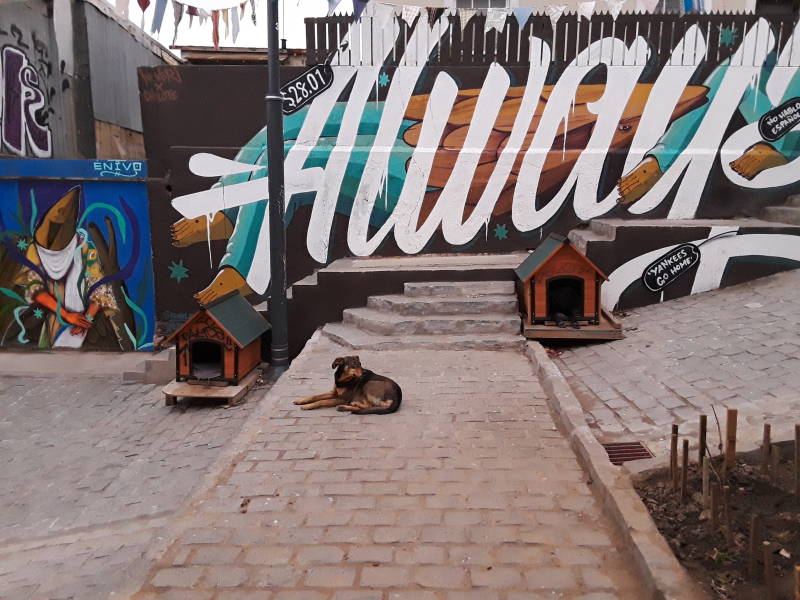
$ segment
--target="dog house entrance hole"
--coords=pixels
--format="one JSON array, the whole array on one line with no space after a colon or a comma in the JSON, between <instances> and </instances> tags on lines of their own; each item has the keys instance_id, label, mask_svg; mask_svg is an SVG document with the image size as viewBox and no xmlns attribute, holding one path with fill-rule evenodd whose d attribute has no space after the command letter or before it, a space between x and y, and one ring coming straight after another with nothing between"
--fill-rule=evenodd
<instances>
[{"instance_id":1,"label":"dog house entrance hole","mask_svg":"<svg viewBox=\"0 0 800 600\"><path fill-rule=\"evenodd\" d=\"M558 314L570 319L583 318L584 298L584 282L581 278L570 276L563 276L559 277L555 277L547 281L548 316L552 316Z\"/></svg>"},{"instance_id":2,"label":"dog house entrance hole","mask_svg":"<svg viewBox=\"0 0 800 600\"><path fill-rule=\"evenodd\" d=\"M191 372L193 377L203 380L209 380L222 377L223 371L223 355L222 346L218 343L207 341L196 341L191 344Z\"/></svg>"}]
</instances>

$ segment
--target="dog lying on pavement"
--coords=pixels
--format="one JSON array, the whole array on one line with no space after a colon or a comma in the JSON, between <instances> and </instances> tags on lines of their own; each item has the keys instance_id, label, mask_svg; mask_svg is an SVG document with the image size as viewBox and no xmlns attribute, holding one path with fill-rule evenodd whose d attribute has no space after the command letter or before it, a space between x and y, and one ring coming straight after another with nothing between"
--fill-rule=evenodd
<instances>
[{"instance_id":1,"label":"dog lying on pavement","mask_svg":"<svg viewBox=\"0 0 800 600\"><path fill-rule=\"evenodd\" d=\"M398 384L390 379L363 368L358 356L337 357L333 362L331 368L336 369L334 376L334 388L329 392L293 401L297 405L302 405L303 410L337 406L337 411L348 412L355 414L387 414L395 412L399 409L402 398L402 391Z\"/></svg>"}]
</instances>

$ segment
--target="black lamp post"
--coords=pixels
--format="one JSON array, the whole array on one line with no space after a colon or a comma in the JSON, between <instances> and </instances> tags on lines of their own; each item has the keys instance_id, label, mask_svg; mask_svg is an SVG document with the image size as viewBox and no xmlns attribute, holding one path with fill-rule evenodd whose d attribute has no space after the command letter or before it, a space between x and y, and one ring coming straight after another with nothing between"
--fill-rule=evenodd
<instances>
[{"instance_id":1,"label":"black lamp post","mask_svg":"<svg viewBox=\"0 0 800 600\"><path fill-rule=\"evenodd\" d=\"M268 41L267 129L269 216L271 280L268 305L271 324L271 367L278 372L285 371L289 364L288 344L288 326L286 284L286 252L284 218L284 151L282 97L280 93L279 56L279 23L278 0L267 0Z\"/></svg>"}]
</instances>

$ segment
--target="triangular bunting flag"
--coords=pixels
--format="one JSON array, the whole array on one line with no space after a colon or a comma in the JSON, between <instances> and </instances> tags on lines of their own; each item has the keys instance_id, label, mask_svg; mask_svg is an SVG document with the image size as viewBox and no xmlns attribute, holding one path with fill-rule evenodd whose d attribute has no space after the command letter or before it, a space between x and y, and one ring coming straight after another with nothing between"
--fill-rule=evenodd
<instances>
[{"instance_id":1,"label":"triangular bunting flag","mask_svg":"<svg viewBox=\"0 0 800 600\"><path fill-rule=\"evenodd\" d=\"M591 0L584 2L579 2L577 6L577 14L581 17L591 20L594 10L596 4L595 0Z\"/></svg>"},{"instance_id":2,"label":"triangular bunting flag","mask_svg":"<svg viewBox=\"0 0 800 600\"><path fill-rule=\"evenodd\" d=\"M559 5L546 5L545 9L551 21L552 27L555 29L557 23L560 18L566 10L566 5L561 4Z\"/></svg>"},{"instance_id":3,"label":"triangular bunting flag","mask_svg":"<svg viewBox=\"0 0 800 600\"><path fill-rule=\"evenodd\" d=\"M172 2L173 9L174 23L174 35L172 45L176 45L179 25L182 20L184 11L184 6L178 2L174 0Z\"/></svg>"},{"instance_id":4,"label":"triangular bunting flag","mask_svg":"<svg viewBox=\"0 0 800 600\"><path fill-rule=\"evenodd\" d=\"M524 27L530 18L533 12L533 8L514 8L512 10L515 17L520 27Z\"/></svg>"},{"instance_id":5,"label":"triangular bunting flag","mask_svg":"<svg viewBox=\"0 0 800 600\"><path fill-rule=\"evenodd\" d=\"M214 47L218 49L220 45L219 30L219 11L213 10L211 14L212 26L212 40Z\"/></svg>"},{"instance_id":6,"label":"triangular bunting flag","mask_svg":"<svg viewBox=\"0 0 800 600\"><path fill-rule=\"evenodd\" d=\"M353 0L354 20L358 20L369 0Z\"/></svg>"},{"instance_id":7,"label":"triangular bunting flag","mask_svg":"<svg viewBox=\"0 0 800 600\"><path fill-rule=\"evenodd\" d=\"M328 0L328 16L332 15L333 13L341 2L343 0Z\"/></svg>"},{"instance_id":8,"label":"triangular bunting flag","mask_svg":"<svg viewBox=\"0 0 800 600\"><path fill-rule=\"evenodd\" d=\"M439 15L444 10L437 8L427 8L426 11L427 11L428 21L431 24L435 22Z\"/></svg>"},{"instance_id":9,"label":"triangular bunting flag","mask_svg":"<svg viewBox=\"0 0 800 600\"><path fill-rule=\"evenodd\" d=\"M117 12L125 18L128 19L129 9L129 0L116 0L116 4L115 4Z\"/></svg>"},{"instance_id":10,"label":"triangular bunting flag","mask_svg":"<svg viewBox=\"0 0 800 600\"><path fill-rule=\"evenodd\" d=\"M506 8L489 8L487 11L487 16L485 24L485 32L488 32L494 29L501 33L504 30L507 19L510 13L510 9Z\"/></svg>"},{"instance_id":11,"label":"triangular bunting flag","mask_svg":"<svg viewBox=\"0 0 800 600\"><path fill-rule=\"evenodd\" d=\"M624 5L626 0L605 0L609 11L614 21L619 15Z\"/></svg>"},{"instance_id":12,"label":"triangular bunting flag","mask_svg":"<svg viewBox=\"0 0 800 600\"><path fill-rule=\"evenodd\" d=\"M151 24L151 33L159 33L162 25L167 3L167 0L155 0L155 8L153 20Z\"/></svg>"},{"instance_id":13,"label":"triangular bunting flag","mask_svg":"<svg viewBox=\"0 0 800 600\"><path fill-rule=\"evenodd\" d=\"M224 23L225 27L225 38L227 39L229 36L229 13L227 9L225 9L220 11L223 23Z\"/></svg>"},{"instance_id":14,"label":"triangular bunting flag","mask_svg":"<svg viewBox=\"0 0 800 600\"><path fill-rule=\"evenodd\" d=\"M421 8L418 6L402 6L401 18L407 25L411 26L421 11Z\"/></svg>"},{"instance_id":15,"label":"triangular bunting flag","mask_svg":"<svg viewBox=\"0 0 800 600\"><path fill-rule=\"evenodd\" d=\"M376 28L375 30L379 30L388 24L390 20L396 17L395 6L379 2L373 4L373 23Z\"/></svg>"},{"instance_id":16,"label":"triangular bunting flag","mask_svg":"<svg viewBox=\"0 0 800 600\"><path fill-rule=\"evenodd\" d=\"M147 8L148 8L150 4L150 0L136 0L142 12L142 15L140 28L143 29L145 28L145 12Z\"/></svg>"},{"instance_id":17,"label":"triangular bunting flag","mask_svg":"<svg viewBox=\"0 0 800 600\"><path fill-rule=\"evenodd\" d=\"M466 28L468 24L478 11L475 9L469 9L459 8L458 10L461 26L462 33Z\"/></svg>"},{"instance_id":18,"label":"triangular bunting flag","mask_svg":"<svg viewBox=\"0 0 800 600\"><path fill-rule=\"evenodd\" d=\"M235 45L240 29L240 7L235 7L231 9L232 13L232 40Z\"/></svg>"}]
</instances>

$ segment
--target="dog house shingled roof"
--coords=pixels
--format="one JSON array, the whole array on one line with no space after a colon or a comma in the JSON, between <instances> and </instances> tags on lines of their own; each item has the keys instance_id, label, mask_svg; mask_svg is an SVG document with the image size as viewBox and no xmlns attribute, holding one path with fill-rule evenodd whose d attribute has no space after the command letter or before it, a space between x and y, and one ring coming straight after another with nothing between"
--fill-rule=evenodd
<instances>
[{"instance_id":1,"label":"dog house shingled roof","mask_svg":"<svg viewBox=\"0 0 800 600\"><path fill-rule=\"evenodd\" d=\"M515 269L515 273L520 280L525 282L531 279L540 268L547 262L564 246L570 244L568 239L556 233L550 233L524 261ZM605 281L609 278L582 253L573 247L575 250Z\"/></svg>"},{"instance_id":2,"label":"dog house shingled roof","mask_svg":"<svg viewBox=\"0 0 800 600\"><path fill-rule=\"evenodd\" d=\"M222 298L215 302L210 304L194 315L168 338L167 342L171 341L178 333L194 320L197 315L203 312L207 313L215 322L240 348L244 348L272 326L254 309L250 303L237 293L233 293Z\"/></svg>"}]
</instances>

